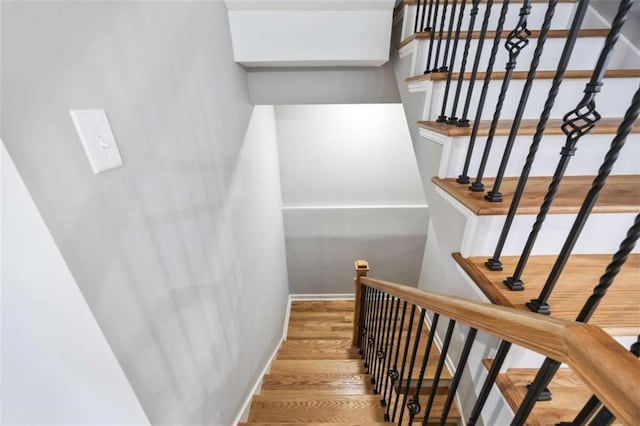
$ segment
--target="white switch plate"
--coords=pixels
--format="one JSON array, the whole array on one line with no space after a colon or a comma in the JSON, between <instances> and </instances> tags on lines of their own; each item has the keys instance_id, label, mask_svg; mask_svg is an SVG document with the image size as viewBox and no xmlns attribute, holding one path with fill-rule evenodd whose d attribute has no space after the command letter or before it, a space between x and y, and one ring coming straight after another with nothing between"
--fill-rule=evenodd
<instances>
[{"instance_id":1,"label":"white switch plate","mask_svg":"<svg viewBox=\"0 0 640 426\"><path fill-rule=\"evenodd\" d=\"M72 119L92 168L95 174L119 167L123 165L121 157L104 110L70 110Z\"/></svg>"}]
</instances>

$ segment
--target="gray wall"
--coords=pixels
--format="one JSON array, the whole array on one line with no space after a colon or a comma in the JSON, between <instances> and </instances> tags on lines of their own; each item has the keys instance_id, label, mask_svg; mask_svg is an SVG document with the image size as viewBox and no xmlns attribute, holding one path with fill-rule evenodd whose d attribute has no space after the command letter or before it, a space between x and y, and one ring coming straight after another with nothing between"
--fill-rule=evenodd
<instances>
[{"instance_id":1,"label":"gray wall","mask_svg":"<svg viewBox=\"0 0 640 426\"><path fill-rule=\"evenodd\" d=\"M281 105L292 104L342 104L371 103L399 103L400 99L391 64L388 63L380 67L308 68L258 68L248 69L248 79L252 103L257 104Z\"/></svg>"},{"instance_id":2,"label":"gray wall","mask_svg":"<svg viewBox=\"0 0 640 426\"><path fill-rule=\"evenodd\" d=\"M636 48L640 47L640 3L635 2L627 16L627 20L623 28L622 32ZM610 23L612 22L617 12L618 8L620 2L611 0L593 0L591 3L592 7L597 11Z\"/></svg>"},{"instance_id":3,"label":"gray wall","mask_svg":"<svg viewBox=\"0 0 640 426\"><path fill-rule=\"evenodd\" d=\"M365 105L297 105L276 107L276 117L283 200L288 270L291 294L353 293L353 260L369 259L373 276L411 285L417 285L427 231L428 213L401 104L369 104Z\"/></svg>"},{"instance_id":4,"label":"gray wall","mask_svg":"<svg viewBox=\"0 0 640 426\"><path fill-rule=\"evenodd\" d=\"M245 70L233 63L226 11L223 2L2 2L2 138L81 291L152 424L229 424L280 337L288 292L273 108L256 108L252 117ZM125 163L125 167L93 176L67 111L82 108L105 108Z\"/></svg>"}]
</instances>

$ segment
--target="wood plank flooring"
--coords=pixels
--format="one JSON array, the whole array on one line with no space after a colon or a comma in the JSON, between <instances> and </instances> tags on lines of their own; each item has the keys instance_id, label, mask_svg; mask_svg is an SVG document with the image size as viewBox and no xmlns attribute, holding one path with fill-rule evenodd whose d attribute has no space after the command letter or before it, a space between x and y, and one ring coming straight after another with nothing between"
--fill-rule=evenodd
<instances>
[{"instance_id":1,"label":"wood plank flooring","mask_svg":"<svg viewBox=\"0 0 640 426\"><path fill-rule=\"evenodd\" d=\"M513 177L504 178L501 188L504 202L489 202L484 199L485 192L473 192L468 189L468 185L458 184L454 178L442 179L435 177L431 181L477 215L506 215L508 211L518 179ZM610 176L594 208L592 213L637 213L640 209L640 175L618 175ZM564 176L550 210L550 214L574 214L578 212L586 194L590 188L593 180L593 176ZM526 214L533 215L539 212L540 205L548 189L551 177L530 177L518 207L517 214ZM488 178L483 181L487 191L491 189L494 179Z\"/></svg>"},{"instance_id":2,"label":"wood plank flooring","mask_svg":"<svg viewBox=\"0 0 640 426\"><path fill-rule=\"evenodd\" d=\"M524 303L538 296L557 256L531 256L523 275L525 291L512 291L503 285L503 281L513 273L519 256L502 256L503 271L490 271L484 265L485 257L464 258L457 252L452 256L479 287L492 303L528 310ZM620 336L628 335L632 336L640 333L640 287L637 282L640 275L640 254L631 254L607 294L602 300L590 322L606 330L609 334ZM611 260L611 255L572 255L569 260L549 300L551 308L551 316L568 320L574 320Z\"/></svg>"},{"instance_id":3,"label":"wood plank flooring","mask_svg":"<svg viewBox=\"0 0 640 426\"><path fill-rule=\"evenodd\" d=\"M352 346L351 337L354 305L353 301L297 302L292 303L287 333L288 337L281 347L267 374L263 377L261 392L253 398L247 425L286 425L295 424L324 425L366 425L389 424L384 422L385 409L380 405L381 395L374 393L374 386L357 349ZM427 424L438 424L447 395L451 374L445 368ZM424 408L428 398L435 370L440 354L434 345L429 355L423 387L420 392L420 401ZM409 384L410 394L414 394L420 366L425 354L428 331L424 326L418 348L419 353ZM404 347L408 333L409 319L408 314L403 329L392 341L393 346ZM404 388L391 390L391 405L398 399L398 418L404 397ZM446 426L459 425L460 415L454 403ZM415 315L410 343L414 342L419 315ZM408 412L404 412L403 424L408 424ZM413 424L420 424L423 418L418 415Z\"/></svg>"}]
</instances>

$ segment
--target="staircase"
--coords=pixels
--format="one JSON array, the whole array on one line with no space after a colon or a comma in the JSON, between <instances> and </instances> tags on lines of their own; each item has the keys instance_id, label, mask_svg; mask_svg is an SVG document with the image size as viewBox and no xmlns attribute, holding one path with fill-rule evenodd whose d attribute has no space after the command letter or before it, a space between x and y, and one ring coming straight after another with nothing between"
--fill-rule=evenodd
<instances>
[{"instance_id":1,"label":"staircase","mask_svg":"<svg viewBox=\"0 0 640 426\"><path fill-rule=\"evenodd\" d=\"M393 14L392 59L431 216L419 291L366 277L366 269L357 269L355 308L346 302L307 302L293 305L288 337L264 382L263 393L254 399L248 422L361 424L392 423L522 425L640 424L640 308L640 256L634 246L640 234L640 126L639 122L640 50L619 34L633 2L617 0L618 14L609 24L584 1L560 0L404 0ZM421 291L461 295L493 307L427 293ZM403 302L402 317L411 315L407 324L390 315ZM355 334L351 336L347 313L355 309ZM393 347L401 347L399 369L395 369ZM432 327L440 316L450 320ZM615 406L626 398L628 407ZM348 345L351 337L359 351Z\"/></svg>"},{"instance_id":2,"label":"staircase","mask_svg":"<svg viewBox=\"0 0 640 426\"><path fill-rule=\"evenodd\" d=\"M401 410L405 419L409 417L402 402L407 389L385 388L384 381L364 367L360 352L352 345L354 300L342 301L292 301L286 340L282 344L268 374L264 376L260 394L253 397L247 425L269 425L298 423L320 425L324 424L367 425L385 424L385 415L399 419ZM444 371L427 425L438 424L451 378L450 372ZM425 380L432 380L440 357L437 349L433 346L427 363ZM415 364L419 366L423 359L428 331L424 329L423 338ZM453 407L447 425L457 425L461 419L456 407ZM407 320L400 338L393 341L401 347L405 345L409 324ZM415 367L409 386L410 394L414 389L420 372ZM429 397L430 387L424 387L420 395L420 400L424 407ZM418 316L414 316L411 328L416 329L418 325ZM388 398L391 403L382 408L380 401ZM415 417L414 423L421 424L423 417ZM371 381L378 377L377 385Z\"/></svg>"}]
</instances>

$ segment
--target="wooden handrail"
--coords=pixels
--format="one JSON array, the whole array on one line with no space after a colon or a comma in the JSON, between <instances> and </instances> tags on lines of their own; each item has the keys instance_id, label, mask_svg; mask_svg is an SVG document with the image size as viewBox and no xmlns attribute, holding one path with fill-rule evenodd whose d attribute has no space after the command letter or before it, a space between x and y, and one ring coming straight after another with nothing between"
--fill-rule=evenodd
<instances>
[{"instance_id":1,"label":"wooden handrail","mask_svg":"<svg viewBox=\"0 0 640 426\"><path fill-rule=\"evenodd\" d=\"M512 308L477 302L457 297L432 293L403 285L367 277L366 273L356 278L357 294L362 283L420 307L425 308L466 325L488 333L541 354L570 366L617 418L631 425L640 425L640 361L598 327L587 324L557 319ZM360 298L356 296L356 310L359 311ZM354 318L356 322L359 315Z\"/></svg>"}]
</instances>

